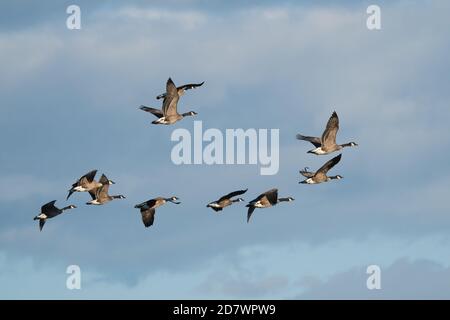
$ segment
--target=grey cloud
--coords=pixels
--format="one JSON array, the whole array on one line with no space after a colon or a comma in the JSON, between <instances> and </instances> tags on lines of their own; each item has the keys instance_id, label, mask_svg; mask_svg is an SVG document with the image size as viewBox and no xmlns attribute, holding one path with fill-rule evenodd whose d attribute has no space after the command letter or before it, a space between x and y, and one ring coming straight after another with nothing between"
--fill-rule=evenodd
<instances>
[{"instance_id":1,"label":"grey cloud","mask_svg":"<svg viewBox=\"0 0 450 320\"><path fill-rule=\"evenodd\" d=\"M422 259L412 261L404 258L396 261L391 265L387 267L381 266L381 290L371 290L367 289L366 283L368 276L366 273L366 267L355 268L351 270L334 275L325 281L303 281L300 283L305 289L303 293L295 298L304 299L449 299L450 295L450 268L431 261Z\"/></svg>"},{"instance_id":2,"label":"grey cloud","mask_svg":"<svg viewBox=\"0 0 450 320\"><path fill-rule=\"evenodd\" d=\"M108 271L110 275L134 283L151 269L172 271L201 268L202 262L220 252L230 252L244 245L281 243L294 239L316 244L347 238L362 239L374 232L415 236L448 232L450 225L446 218L445 183L450 175L444 150L449 145L446 79L437 72L448 67L445 7L449 5L434 0L430 6L397 2L384 7L384 30L373 34L364 28L365 11L351 6L343 9L326 6L306 10L297 6L248 7L219 14L196 8L172 10L152 7L110 10L103 7L92 13L87 9L84 29L77 33L57 28L49 21L0 35L5 72L1 74L1 143L6 152L1 153L1 176L38 173L53 182L46 193L33 192L28 200L2 204L2 212L16 212L0 228L2 250L32 257L35 261L74 260ZM149 117L136 108L141 104L157 104L153 97L164 89L164 82L169 75L177 81L206 80L204 87L183 97L181 108L195 107L207 127L281 128L281 168L279 176L261 178L254 167L175 167L169 162L171 129L151 126ZM346 150L342 163L336 170L346 178L338 183L302 189L298 184L298 169L305 166L318 167L325 159L311 157L305 153L308 147L294 138L297 132L320 134L327 118L335 107L341 117L340 141L355 140L361 144L357 150ZM49 198L64 199L67 188L74 179L92 168L97 168L115 180L114 192L124 193L128 198L95 210L81 206L75 213L50 221L40 235L30 216ZM280 187L280 193L296 197L295 203L257 212L251 225L245 225L245 208L237 205L221 215L213 215L203 204L234 188L249 187L248 199L273 186ZM154 229L145 230L132 204L148 197L173 193L181 197L184 205L160 208ZM411 38L411 26L403 23L405 11L411 21L418 21L416 36ZM172 22L180 17L193 22L190 29ZM74 196L74 200L83 205L86 194ZM190 118L176 126L192 128ZM255 116L255 109L265 111Z\"/></svg>"}]
</instances>

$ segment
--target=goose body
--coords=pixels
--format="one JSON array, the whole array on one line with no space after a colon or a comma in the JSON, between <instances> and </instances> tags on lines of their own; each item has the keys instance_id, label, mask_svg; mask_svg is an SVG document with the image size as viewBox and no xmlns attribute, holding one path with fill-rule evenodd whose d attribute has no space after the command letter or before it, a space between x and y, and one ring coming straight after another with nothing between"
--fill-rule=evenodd
<instances>
[{"instance_id":1,"label":"goose body","mask_svg":"<svg viewBox=\"0 0 450 320\"><path fill-rule=\"evenodd\" d=\"M192 111L187 112L180 115L177 110L177 106L180 96L176 87L171 78L169 78L166 84L166 93L163 101L162 110L150 107L144 106L140 106L140 109L144 111L149 112L156 116L158 119L151 122L154 124L160 124L169 125L173 124L187 116L193 116L197 114L196 112Z\"/></svg>"},{"instance_id":2,"label":"goose body","mask_svg":"<svg viewBox=\"0 0 450 320\"><path fill-rule=\"evenodd\" d=\"M245 193L248 189L244 189L246 190L240 190L232 192L224 196L223 196L219 199L208 204L207 207L213 208L212 209L217 212L221 211L226 207L231 205L236 202L240 202L245 201L241 198L233 199L232 198Z\"/></svg>"},{"instance_id":3,"label":"goose body","mask_svg":"<svg viewBox=\"0 0 450 320\"><path fill-rule=\"evenodd\" d=\"M92 170L78 179L72 186L66 199L66 200L75 192L88 192L96 189L102 186L102 183L98 182L94 179L97 172L97 170ZM110 184L114 184L114 182L110 180L104 183Z\"/></svg>"},{"instance_id":4,"label":"goose body","mask_svg":"<svg viewBox=\"0 0 450 320\"><path fill-rule=\"evenodd\" d=\"M41 232L47 219L49 219L53 218L67 210L73 209L77 207L73 205L71 205L67 206L61 209L56 207L55 204L56 200L54 200L46 204L41 207L41 213L36 216L35 216L33 220L39 220L39 227Z\"/></svg>"},{"instance_id":5,"label":"goose body","mask_svg":"<svg viewBox=\"0 0 450 320\"><path fill-rule=\"evenodd\" d=\"M125 199L125 196L121 195L116 195L110 196L108 192L109 192L109 188L110 184L108 183L109 179L103 174L100 179L99 181L101 185L101 186L95 189L89 191L90 196L91 194L92 200L86 203L88 205L102 205L115 199Z\"/></svg>"},{"instance_id":6,"label":"goose body","mask_svg":"<svg viewBox=\"0 0 450 320\"><path fill-rule=\"evenodd\" d=\"M253 200L249 202L246 207L248 207L247 220L248 223L251 217L251 216L256 208L268 208L273 206L280 202L289 202L294 201L294 198L290 197L282 198L278 198L278 189L275 188L270 190L263 193Z\"/></svg>"},{"instance_id":7,"label":"goose body","mask_svg":"<svg viewBox=\"0 0 450 320\"><path fill-rule=\"evenodd\" d=\"M179 197L173 196L169 198L158 197L144 202L143 202L139 204L135 205L135 208L140 209L140 212L142 216L142 220L145 227L149 227L153 225L156 209L157 208L163 205L168 202L174 203L175 204L179 204L181 203L177 201Z\"/></svg>"},{"instance_id":8,"label":"goose body","mask_svg":"<svg viewBox=\"0 0 450 320\"><path fill-rule=\"evenodd\" d=\"M334 111L328 121L325 129L321 137L306 136L299 134L296 135L296 138L300 140L308 141L313 144L315 148L307 152L318 155L323 155L338 151L346 147L353 147L358 145L357 143L353 142L338 145L336 142L336 136L339 129L339 119L337 113Z\"/></svg>"},{"instance_id":9,"label":"goose body","mask_svg":"<svg viewBox=\"0 0 450 320\"><path fill-rule=\"evenodd\" d=\"M315 172L311 172L306 169L299 171L306 179L298 183L307 184L316 184L326 182L337 179L338 180L342 179L343 177L339 175L333 176L327 176L328 171L336 165L341 160L342 154L339 155L328 161L320 168Z\"/></svg>"}]
</instances>

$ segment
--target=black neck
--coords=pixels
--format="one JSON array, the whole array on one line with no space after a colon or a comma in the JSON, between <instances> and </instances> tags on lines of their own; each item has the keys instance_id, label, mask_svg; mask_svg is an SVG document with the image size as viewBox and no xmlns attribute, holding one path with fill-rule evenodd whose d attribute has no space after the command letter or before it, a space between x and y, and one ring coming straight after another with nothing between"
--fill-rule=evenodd
<instances>
[{"instance_id":1,"label":"black neck","mask_svg":"<svg viewBox=\"0 0 450 320\"><path fill-rule=\"evenodd\" d=\"M350 143L347 143L339 145L343 148L346 147L350 147L353 145Z\"/></svg>"}]
</instances>

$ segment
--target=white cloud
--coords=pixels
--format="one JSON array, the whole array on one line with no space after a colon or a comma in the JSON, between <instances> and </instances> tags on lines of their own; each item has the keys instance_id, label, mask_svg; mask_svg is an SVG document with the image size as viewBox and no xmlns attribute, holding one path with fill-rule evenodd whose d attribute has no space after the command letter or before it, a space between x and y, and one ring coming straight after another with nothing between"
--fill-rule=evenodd
<instances>
[{"instance_id":1,"label":"white cloud","mask_svg":"<svg viewBox=\"0 0 450 320\"><path fill-rule=\"evenodd\" d=\"M32 175L18 174L16 175L9 175L1 177L0 182L0 202L4 202L19 201L24 200L37 195L40 196L49 196L53 193L54 195L58 187L56 182L34 176Z\"/></svg>"}]
</instances>

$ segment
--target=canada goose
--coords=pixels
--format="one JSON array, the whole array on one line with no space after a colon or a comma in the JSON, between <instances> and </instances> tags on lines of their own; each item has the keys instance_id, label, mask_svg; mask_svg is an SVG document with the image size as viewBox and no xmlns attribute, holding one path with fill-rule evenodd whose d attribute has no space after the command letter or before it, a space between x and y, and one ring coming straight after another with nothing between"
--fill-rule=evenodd
<instances>
[{"instance_id":1,"label":"canada goose","mask_svg":"<svg viewBox=\"0 0 450 320\"><path fill-rule=\"evenodd\" d=\"M101 186L97 188L90 191L89 192L89 193L93 199L85 204L90 205L102 205L106 203L115 199L125 199L125 196L121 195L117 195L111 196L108 193L110 184L108 183L109 179L103 174L100 179L99 181L101 185Z\"/></svg>"},{"instance_id":2,"label":"canada goose","mask_svg":"<svg viewBox=\"0 0 450 320\"><path fill-rule=\"evenodd\" d=\"M94 178L97 172L97 170L92 170L78 179L72 186L66 199L66 200L75 192L87 192L93 190L102 186L101 182L97 182ZM107 183L110 184L114 184L113 180L108 180Z\"/></svg>"},{"instance_id":3,"label":"canada goose","mask_svg":"<svg viewBox=\"0 0 450 320\"><path fill-rule=\"evenodd\" d=\"M158 119L152 122L154 124L162 124L169 125L174 123L182 119L187 116L193 116L197 114L196 112L192 111L184 113L180 115L177 111L177 107L179 96L177 89L171 78L169 78L166 87L167 93L163 101L162 110L144 106L140 106L140 109L144 111L149 112L156 116Z\"/></svg>"},{"instance_id":4,"label":"canada goose","mask_svg":"<svg viewBox=\"0 0 450 320\"><path fill-rule=\"evenodd\" d=\"M335 110L329 119L321 138L317 137L304 136L300 134L295 135L297 139L311 142L316 148L307 152L312 153L318 155L322 155L331 153L340 150L345 147L351 147L358 146L358 144L354 142L351 142L339 145L336 142L336 136L339 129L339 119L337 114Z\"/></svg>"},{"instance_id":5,"label":"canada goose","mask_svg":"<svg viewBox=\"0 0 450 320\"><path fill-rule=\"evenodd\" d=\"M339 155L328 161L318 170L316 172L312 172L308 171L308 168L304 168L306 169L300 171L300 172L303 176L307 178L303 181L302 181L298 183L307 184L316 184L324 182L327 182L331 180L337 179L339 180L343 178L343 177L339 175L333 176L327 176L327 172L337 164L341 159L342 154L339 154Z\"/></svg>"},{"instance_id":6,"label":"canada goose","mask_svg":"<svg viewBox=\"0 0 450 320\"><path fill-rule=\"evenodd\" d=\"M140 209L140 212L142 216L142 220L145 226L145 227L149 227L153 224L154 220L155 212L156 208L157 208L163 205L167 202L171 202L175 204L179 204L181 203L176 200L180 200L175 196L173 196L169 198L158 197L144 202L136 205L134 207Z\"/></svg>"},{"instance_id":7,"label":"canada goose","mask_svg":"<svg viewBox=\"0 0 450 320\"><path fill-rule=\"evenodd\" d=\"M42 229L47 219L53 218L54 217L62 213L67 210L76 208L76 206L74 205L70 205L60 209L54 206L56 200L55 200L46 204L41 207L41 212L39 215L35 216L33 220L39 220L39 227L41 232L43 230Z\"/></svg>"},{"instance_id":8,"label":"canada goose","mask_svg":"<svg viewBox=\"0 0 450 320\"><path fill-rule=\"evenodd\" d=\"M287 202L294 201L294 198L290 197L282 198L278 198L278 189L275 188L263 193L246 205L246 207L248 207L247 221L248 223L253 212L256 208L267 208L275 205L280 202Z\"/></svg>"},{"instance_id":9,"label":"canada goose","mask_svg":"<svg viewBox=\"0 0 450 320\"><path fill-rule=\"evenodd\" d=\"M226 207L236 202L240 202L244 201L242 198L232 199L231 198L245 193L248 189L244 189L246 190L240 190L232 192L226 195L221 197L219 200L212 202L207 205L207 207L209 207L216 211L216 212L221 211Z\"/></svg>"},{"instance_id":10,"label":"canada goose","mask_svg":"<svg viewBox=\"0 0 450 320\"><path fill-rule=\"evenodd\" d=\"M180 86L176 88L177 90L178 96L182 96L186 90L193 89L201 86L204 84L204 80L203 82L197 84L191 83L193 84L187 84ZM167 94L168 93L164 93L159 95L155 98L158 99L165 98Z\"/></svg>"}]
</instances>

